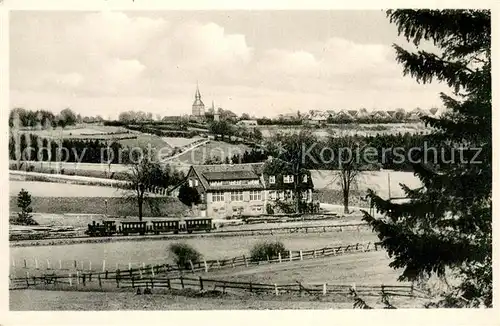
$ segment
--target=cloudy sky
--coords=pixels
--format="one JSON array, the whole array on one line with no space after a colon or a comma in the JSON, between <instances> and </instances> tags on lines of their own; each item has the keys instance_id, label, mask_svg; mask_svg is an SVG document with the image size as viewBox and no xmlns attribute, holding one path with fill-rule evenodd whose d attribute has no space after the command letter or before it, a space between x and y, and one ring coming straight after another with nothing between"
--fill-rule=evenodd
<instances>
[{"instance_id":1,"label":"cloudy sky","mask_svg":"<svg viewBox=\"0 0 500 326\"><path fill-rule=\"evenodd\" d=\"M440 106L439 92L447 89L442 84L419 85L409 77L402 77L402 67L395 62L391 44L396 43L407 46L406 40L397 36L396 25L390 25L383 11L186 11L136 12L12 12L10 18L10 73L11 107L44 108L57 112L68 106L83 115L99 115L115 118L121 110L141 110L163 115L190 114L197 80L206 106L215 105L241 113L246 112L261 116L271 116L296 110L358 108L406 108Z\"/></svg>"}]
</instances>

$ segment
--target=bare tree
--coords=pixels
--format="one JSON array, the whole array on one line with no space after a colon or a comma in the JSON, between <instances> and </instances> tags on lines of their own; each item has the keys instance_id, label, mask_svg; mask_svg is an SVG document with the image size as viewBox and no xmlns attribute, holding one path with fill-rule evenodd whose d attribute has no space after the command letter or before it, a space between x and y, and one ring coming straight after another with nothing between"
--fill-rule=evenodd
<instances>
[{"instance_id":1,"label":"bare tree","mask_svg":"<svg viewBox=\"0 0 500 326\"><path fill-rule=\"evenodd\" d=\"M316 137L311 132L309 129L305 128L296 133L279 133L274 135L269 141L267 145L268 151L274 156L282 160L290 168L290 172L293 177L293 189L295 210L298 214L302 198L303 184L302 180L303 174L308 174L306 168L310 162L307 162L307 157L304 152L308 151L309 147L313 147L317 141Z\"/></svg>"},{"instance_id":2,"label":"bare tree","mask_svg":"<svg viewBox=\"0 0 500 326\"><path fill-rule=\"evenodd\" d=\"M157 208L158 200L154 200L150 192L154 187L158 187L167 189L167 195L171 190L172 186L176 185L184 178L183 174L171 168L167 165L163 166L156 160L154 155L140 155L130 160L127 178L128 183L127 190L125 194L125 198L136 202L138 209L138 216L140 221L142 221L143 215L143 209L144 203L148 203L153 210L156 206Z\"/></svg>"},{"instance_id":3,"label":"bare tree","mask_svg":"<svg viewBox=\"0 0 500 326\"><path fill-rule=\"evenodd\" d=\"M356 184L357 179L365 163L363 155L363 150L365 146L361 143L360 139L354 136L347 135L343 135L339 137L329 137L326 143L329 148L331 149L334 156L332 160L332 169L336 171L334 180L338 182L341 188L343 200L344 213L349 214L349 198L351 190Z\"/></svg>"}]
</instances>

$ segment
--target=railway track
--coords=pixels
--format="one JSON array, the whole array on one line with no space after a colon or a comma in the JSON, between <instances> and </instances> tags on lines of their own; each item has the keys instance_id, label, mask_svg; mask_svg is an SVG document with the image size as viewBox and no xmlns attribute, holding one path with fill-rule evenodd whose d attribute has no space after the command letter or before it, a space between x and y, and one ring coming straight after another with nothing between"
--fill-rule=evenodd
<instances>
[{"instance_id":1,"label":"railway track","mask_svg":"<svg viewBox=\"0 0 500 326\"><path fill-rule=\"evenodd\" d=\"M280 234L305 233L341 232L344 230L358 230L365 229L369 227L367 223L349 223L347 224L303 226L253 229L241 230L222 230L189 234L175 234L145 235L112 236L100 237L79 236L73 237L50 237L42 239L32 240L22 240L10 241L10 247L37 246L64 245L67 244L93 243L128 241L166 240L172 240L189 238L210 237L256 236Z\"/></svg>"}]
</instances>

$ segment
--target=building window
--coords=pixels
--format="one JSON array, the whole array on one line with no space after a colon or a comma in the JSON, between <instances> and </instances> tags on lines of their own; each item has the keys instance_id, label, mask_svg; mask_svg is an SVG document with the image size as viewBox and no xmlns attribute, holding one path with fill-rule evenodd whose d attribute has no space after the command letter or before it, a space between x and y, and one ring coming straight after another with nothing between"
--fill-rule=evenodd
<instances>
[{"instance_id":1,"label":"building window","mask_svg":"<svg viewBox=\"0 0 500 326\"><path fill-rule=\"evenodd\" d=\"M223 202L224 200L224 192L218 191L217 192L213 192L212 197L212 201L215 202Z\"/></svg>"},{"instance_id":2,"label":"building window","mask_svg":"<svg viewBox=\"0 0 500 326\"><path fill-rule=\"evenodd\" d=\"M259 190L255 191L250 191L250 200L253 201L261 200L261 191L257 191Z\"/></svg>"},{"instance_id":3,"label":"building window","mask_svg":"<svg viewBox=\"0 0 500 326\"><path fill-rule=\"evenodd\" d=\"M249 180L247 183L247 184L252 185L257 185L259 184L259 180Z\"/></svg>"},{"instance_id":4,"label":"building window","mask_svg":"<svg viewBox=\"0 0 500 326\"><path fill-rule=\"evenodd\" d=\"M243 201L243 191L232 191L231 194L231 201Z\"/></svg>"},{"instance_id":5,"label":"building window","mask_svg":"<svg viewBox=\"0 0 500 326\"><path fill-rule=\"evenodd\" d=\"M294 177L293 175L285 175L284 178L284 183L293 183Z\"/></svg>"},{"instance_id":6,"label":"building window","mask_svg":"<svg viewBox=\"0 0 500 326\"><path fill-rule=\"evenodd\" d=\"M223 182L221 181L214 181L210 182L210 185L213 186L222 186L223 184Z\"/></svg>"},{"instance_id":7,"label":"building window","mask_svg":"<svg viewBox=\"0 0 500 326\"><path fill-rule=\"evenodd\" d=\"M307 175L303 175L302 181L303 183L307 183L308 181L308 176Z\"/></svg>"},{"instance_id":8,"label":"building window","mask_svg":"<svg viewBox=\"0 0 500 326\"><path fill-rule=\"evenodd\" d=\"M276 200L277 196L276 195L276 191L269 191L269 198L272 200Z\"/></svg>"},{"instance_id":9,"label":"building window","mask_svg":"<svg viewBox=\"0 0 500 326\"><path fill-rule=\"evenodd\" d=\"M197 186L199 185L198 179L195 179L194 181L194 185Z\"/></svg>"},{"instance_id":10,"label":"building window","mask_svg":"<svg viewBox=\"0 0 500 326\"><path fill-rule=\"evenodd\" d=\"M189 179L188 181L189 187L193 187L193 180Z\"/></svg>"},{"instance_id":11,"label":"building window","mask_svg":"<svg viewBox=\"0 0 500 326\"><path fill-rule=\"evenodd\" d=\"M285 198L284 194L284 193L285 192L281 191L279 193L279 198L280 200L284 200L284 196Z\"/></svg>"},{"instance_id":12,"label":"building window","mask_svg":"<svg viewBox=\"0 0 500 326\"><path fill-rule=\"evenodd\" d=\"M271 184L275 184L276 180L276 177L274 176L269 176L269 183Z\"/></svg>"},{"instance_id":13,"label":"building window","mask_svg":"<svg viewBox=\"0 0 500 326\"><path fill-rule=\"evenodd\" d=\"M242 181L240 180L233 180L229 181L229 184L232 185L241 185L242 183Z\"/></svg>"}]
</instances>

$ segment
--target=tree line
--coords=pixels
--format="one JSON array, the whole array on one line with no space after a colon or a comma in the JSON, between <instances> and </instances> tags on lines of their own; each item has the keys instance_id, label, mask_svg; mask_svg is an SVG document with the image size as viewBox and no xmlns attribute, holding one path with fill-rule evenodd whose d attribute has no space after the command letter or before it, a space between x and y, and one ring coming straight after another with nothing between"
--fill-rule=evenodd
<instances>
[{"instance_id":1,"label":"tree line","mask_svg":"<svg viewBox=\"0 0 500 326\"><path fill-rule=\"evenodd\" d=\"M44 129L60 127L72 126L78 123L90 123L103 121L102 116L91 117L85 116L83 117L79 114L77 114L69 108L64 109L57 114L47 110L37 110L35 111L22 108L15 108L10 111L9 118L9 127L13 128L18 127L26 127Z\"/></svg>"},{"instance_id":2,"label":"tree line","mask_svg":"<svg viewBox=\"0 0 500 326\"><path fill-rule=\"evenodd\" d=\"M370 156L371 165L365 162L365 169L389 169L399 171L413 171L413 164L407 159L411 156L414 161L418 159L417 155L422 154L427 147L434 147L436 151L428 149L427 159L431 161L439 161L441 158L440 152L441 146L432 139L425 135L421 134L413 134L408 133L388 134L381 134L373 136L362 136L358 135L350 136L333 136L326 139L318 139L313 136L309 142L303 142L303 147L301 146L300 151L306 153L304 163L304 167L308 169L335 169L334 167L339 165L340 156L331 158L330 149L333 151L333 155L344 149L350 150L354 152L358 149L367 151L366 148L372 148L374 154ZM235 164L263 162L270 156L279 156L279 150L276 146L277 141L281 139L286 139L287 134L278 134L267 141L267 146L260 148L253 148L241 154L236 154L231 157L227 157L224 161L214 158L209 159L209 164L226 163L231 162ZM352 144L346 147L346 139L353 139ZM405 159L400 163L402 154ZM359 154L363 154L362 150Z\"/></svg>"},{"instance_id":3,"label":"tree line","mask_svg":"<svg viewBox=\"0 0 500 326\"><path fill-rule=\"evenodd\" d=\"M109 158L112 164L126 164L129 160L129 147L123 147L119 142L110 142L99 140L63 139L62 141L44 138L34 134L27 134L21 134L18 138L11 134L9 138L9 159L13 160L48 161L54 162L60 160L67 162L90 163L107 163ZM59 148L64 148L68 151L59 151ZM114 155L108 155L108 149ZM26 150L29 146L32 150ZM121 158L117 154L121 152Z\"/></svg>"}]
</instances>

